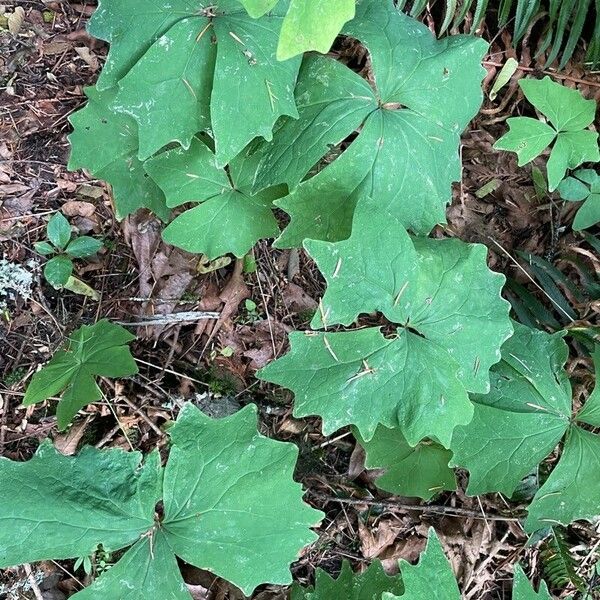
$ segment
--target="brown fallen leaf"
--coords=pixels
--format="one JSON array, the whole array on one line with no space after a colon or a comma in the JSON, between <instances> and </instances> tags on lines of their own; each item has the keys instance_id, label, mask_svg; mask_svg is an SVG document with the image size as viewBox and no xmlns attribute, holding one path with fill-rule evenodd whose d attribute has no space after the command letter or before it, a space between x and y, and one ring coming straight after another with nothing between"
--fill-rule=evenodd
<instances>
[{"instance_id":1,"label":"brown fallen leaf","mask_svg":"<svg viewBox=\"0 0 600 600\"><path fill-rule=\"evenodd\" d=\"M363 556L370 559L379 557L383 552L393 544L401 528L396 522L381 519L376 526L372 526L365 524L360 519L358 523L360 544Z\"/></svg>"},{"instance_id":2,"label":"brown fallen leaf","mask_svg":"<svg viewBox=\"0 0 600 600\"><path fill-rule=\"evenodd\" d=\"M61 212L68 217L76 217L76 216L89 218L94 214L96 210L96 206L92 203L81 201L68 201L63 204L61 208Z\"/></svg>"},{"instance_id":3,"label":"brown fallen leaf","mask_svg":"<svg viewBox=\"0 0 600 600\"><path fill-rule=\"evenodd\" d=\"M57 450L62 454L66 456L71 456L75 454L78 446L86 430L88 424L92 417L89 415L83 420L75 422L66 433L58 434L54 439L54 444Z\"/></svg>"}]
</instances>

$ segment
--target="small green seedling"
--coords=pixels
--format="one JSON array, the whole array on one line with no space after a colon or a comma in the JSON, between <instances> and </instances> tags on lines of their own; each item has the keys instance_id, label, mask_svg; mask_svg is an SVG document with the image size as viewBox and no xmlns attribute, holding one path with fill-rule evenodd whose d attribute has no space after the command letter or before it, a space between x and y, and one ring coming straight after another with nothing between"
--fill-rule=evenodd
<instances>
[{"instance_id":1,"label":"small green seedling","mask_svg":"<svg viewBox=\"0 0 600 600\"><path fill-rule=\"evenodd\" d=\"M568 169L575 169L585 162L596 162L600 160L600 154L598 146L598 134L588 128L594 120L596 109L596 101L584 99L580 93L552 81L548 76L541 80L529 79L521 80L519 84L526 98L548 121L527 117L508 118L509 131L496 142L493 148L515 152L518 157L518 165L522 166L532 161L552 144L552 149L547 164L548 187L551 192L557 189Z\"/></svg>"},{"instance_id":2,"label":"small green seedling","mask_svg":"<svg viewBox=\"0 0 600 600\"><path fill-rule=\"evenodd\" d=\"M594 225L600 221L600 176L594 169L580 169L562 181L558 188L558 191L562 199L569 201L584 201L577 213L573 223L573 230L580 231Z\"/></svg>"},{"instance_id":3,"label":"small green seedling","mask_svg":"<svg viewBox=\"0 0 600 600\"><path fill-rule=\"evenodd\" d=\"M67 219L60 213L56 213L50 220L47 227L47 236L48 240L35 243L34 248L41 256L51 256L44 268L44 278L56 289L62 289L68 286L74 269L73 259L88 258L98 253L103 247L102 242L89 236L72 237L71 227Z\"/></svg>"},{"instance_id":4,"label":"small green seedling","mask_svg":"<svg viewBox=\"0 0 600 600\"><path fill-rule=\"evenodd\" d=\"M99 376L115 378L126 377L137 373L137 366L130 352L128 344L136 338L122 327L106 320L102 320L93 325L84 325L72 334L63 348L54 354L51 360L39 371L35 373L26 391L23 402L26 406L41 402L62 393L57 409L58 426L61 430L66 428L78 411L83 407L102 398L102 392L96 382L95 377Z\"/></svg>"}]
</instances>

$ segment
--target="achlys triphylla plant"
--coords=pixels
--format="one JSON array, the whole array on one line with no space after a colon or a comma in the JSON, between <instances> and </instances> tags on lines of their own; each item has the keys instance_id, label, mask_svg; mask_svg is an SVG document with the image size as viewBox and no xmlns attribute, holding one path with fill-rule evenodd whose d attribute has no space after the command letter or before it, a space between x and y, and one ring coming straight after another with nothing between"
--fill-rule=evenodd
<instances>
[{"instance_id":1,"label":"achlys triphylla plant","mask_svg":"<svg viewBox=\"0 0 600 600\"><path fill-rule=\"evenodd\" d=\"M104 246L101 241L89 236L81 236L73 238L71 227L67 219L60 213L56 213L49 221L47 227L47 241L36 242L33 247L41 256L52 256L44 266L44 278L56 289L69 289L76 292L77 286L73 285L75 280L82 284L72 276L74 268L73 259L88 258L98 253Z\"/></svg>"},{"instance_id":2,"label":"achlys triphylla plant","mask_svg":"<svg viewBox=\"0 0 600 600\"><path fill-rule=\"evenodd\" d=\"M549 191L556 190L568 170L576 168L585 162L596 162L600 160L597 132L588 129L595 117L596 103L592 100L585 100L578 91L567 88L546 77L541 80L525 79L519 82L520 87L528 100L550 123L528 117L515 117L507 120L510 130L494 144L496 149L511 151L517 154L519 167L529 163L552 144L552 148L547 165L547 171Z\"/></svg>"},{"instance_id":3,"label":"achlys triphylla plant","mask_svg":"<svg viewBox=\"0 0 600 600\"><path fill-rule=\"evenodd\" d=\"M353 574L348 564L344 563L342 570L337 579L333 579L324 571L317 569L315 586L307 589L295 584L292 590L291 600L380 600L461 600L461 595L452 568L433 529L430 529L426 549L422 552L418 565L413 565L403 560L399 561L401 574L393 577L387 576L378 561L372 563L363 574ZM514 567L513 600L551 600L546 584L542 582L537 593L527 578L519 564Z\"/></svg>"},{"instance_id":4,"label":"achlys triphylla plant","mask_svg":"<svg viewBox=\"0 0 600 600\"><path fill-rule=\"evenodd\" d=\"M84 325L72 334L62 350L58 351L44 367L34 375L27 389L23 402L26 406L41 402L58 394L62 394L57 407L57 418L59 429L65 429L79 410L85 406L102 398L102 393L95 380L96 376L113 377L125 377L137 373L138 369L127 344L136 338L122 327L106 320L102 320L91 326Z\"/></svg>"},{"instance_id":5,"label":"achlys triphylla plant","mask_svg":"<svg viewBox=\"0 0 600 600\"><path fill-rule=\"evenodd\" d=\"M45 441L32 460L21 464L0 457L0 480L13 484L0 486L0 568L41 560L76 558L93 553L99 545L111 552L127 549L119 561L89 587L72 596L78 600L128 598L132 600L164 599L191 600L175 557L231 581L248 596L261 583L290 584L289 566L302 548L317 537L309 528L318 523L323 515L302 502L302 489L292 478L297 455L296 446L266 438L257 433L256 408L252 404L232 416L213 421L192 405L186 405L169 431L171 446L168 462L162 468L157 450L142 460L141 453L86 448L76 457L64 457Z\"/></svg>"}]
</instances>

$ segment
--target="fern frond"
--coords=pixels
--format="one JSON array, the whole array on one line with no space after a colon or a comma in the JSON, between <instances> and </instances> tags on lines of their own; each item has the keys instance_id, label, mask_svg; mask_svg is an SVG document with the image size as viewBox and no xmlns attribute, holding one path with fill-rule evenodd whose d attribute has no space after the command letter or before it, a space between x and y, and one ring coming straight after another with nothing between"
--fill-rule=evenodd
<instances>
[{"instance_id":1,"label":"fern frond","mask_svg":"<svg viewBox=\"0 0 600 600\"><path fill-rule=\"evenodd\" d=\"M567 585L572 584L578 591L585 592L585 585L582 579L576 572L577 563L571 552L562 532L558 529L552 527L552 532L549 537L544 543L540 553L542 565L545 577L552 588L559 589L564 589Z\"/></svg>"}]
</instances>

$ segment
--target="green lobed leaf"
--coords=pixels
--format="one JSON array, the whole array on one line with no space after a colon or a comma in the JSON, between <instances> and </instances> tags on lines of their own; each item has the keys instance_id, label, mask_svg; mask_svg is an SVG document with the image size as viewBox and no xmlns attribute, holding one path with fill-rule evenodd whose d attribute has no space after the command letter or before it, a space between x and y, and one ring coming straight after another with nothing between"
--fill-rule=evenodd
<instances>
[{"instance_id":1,"label":"green lobed leaf","mask_svg":"<svg viewBox=\"0 0 600 600\"><path fill-rule=\"evenodd\" d=\"M65 248L71 237L71 227L67 219L60 212L56 212L50 219L47 226L47 233L49 241L58 249L61 250Z\"/></svg>"},{"instance_id":2,"label":"green lobed leaf","mask_svg":"<svg viewBox=\"0 0 600 600\"><path fill-rule=\"evenodd\" d=\"M81 236L70 242L66 249L66 253L73 258L84 258L92 256L98 253L103 247L102 241L89 236Z\"/></svg>"},{"instance_id":3,"label":"green lobed leaf","mask_svg":"<svg viewBox=\"0 0 600 600\"><path fill-rule=\"evenodd\" d=\"M509 305L500 295L505 277L487 269L487 249L484 245L466 244L458 240L436 240L409 236L399 221L377 209L377 202L365 201L356 213L354 224L356 230L348 240L334 243L308 240L304 245L328 283L319 309L311 323L312 328L341 324L349 326L359 315L379 311L390 321L401 325L446 350L460 366L458 375L469 391L484 392L489 390L489 367L500 359L500 346L513 333L508 315ZM368 242L377 239L377 245Z\"/></svg>"},{"instance_id":4,"label":"green lobed leaf","mask_svg":"<svg viewBox=\"0 0 600 600\"><path fill-rule=\"evenodd\" d=\"M89 170L93 175L110 183L113 189L115 212L118 219L122 219L140 208L148 208L164 221L168 218L169 212L165 205L163 194L144 171L142 163L137 159L138 143L137 125L134 120L127 115L116 113L109 108L115 97L116 89L100 91L96 88L86 88L85 92L88 98L88 102L85 107L68 118L75 129L69 137L71 147L71 154L68 166L69 170L84 168Z\"/></svg>"},{"instance_id":5,"label":"green lobed leaf","mask_svg":"<svg viewBox=\"0 0 600 600\"><path fill-rule=\"evenodd\" d=\"M489 388L488 370L500 357L500 347L513 331L508 315L509 305L499 296L504 278L487 270L484 246L470 246L456 240L411 239L397 218L387 216L370 203L363 202L357 210L351 239L335 243L307 241L305 247L316 261L329 286L312 323L313 327L351 324L361 313L382 312L386 318L399 325L396 335L385 338L377 328L331 333L290 334L291 352L259 372L259 378L293 389L296 397L294 412L299 417L318 413L323 419L323 431L328 434L348 424L355 424L366 441L373 437L378 424L399 428L411 446L426 437L434 437L446 446L450 443L453 427L471 421L473 409L467 391L486 392ZM377 246L364 241L377 239Z\"/></svg>"},{"instance_id":6,"label":"green lobed leaf","mask_svg":"<svg viewBox=\"0 0 600 600\"><path fill-rule=\"evenodd\" d=\"M552 127L541 121L528 117L514 117L506 119L510 130L493 145L495 149L515 152L518 157L518 165L522 166L530 162L544 151L552 142L556 138L557 133Z\"/></svg>"},{"instance_id":7,"label":"green lobed leaf","mask_svg":"<svg viewBox=\"0 0 600 600\"><path fill-rule=\"evenodd\" d=\"M248 595L261 583L290 584L289 566L303 546L317 537L309 530L323 515L302 502L302 487L291 479L298 453L296 446L262 437L257 431L256 406L250 406L227 418L213 421L192 405L186 405L169 431L173 443L166 467L162 471L158 453L152 453L141 467L139 454L86 448L76 458L66 458L44 444L35 458L24 464L0 458L0 481L11 481L11 486L0 486L0 520L8 524L0 529L0 566L8 566L40 559L69 558L91 554L100 543L109 552L132 545L120 561L78 595L82 598L123 598L134 600L151 597L182 600L191 598L178 571L176 557L228 579ZM164 515L155 514L155 506L162 500Z\"/></svg>"},{"instance_id":8,"label":"green lobed leaf","mask_svg":"<svg viewBox=\"0 0 600 600\"><path fill-rule=\"evenodd\" d=\"M526 97L541 113L547 117L552 126L532 118L520 117L508 119L509 131L495 143L494 148L515 152L518 156L518 165L522 166L538 156L555 140L547 166L549 192L557 189L568 169L574 169L587 161L600 161L600 152L598 148L598 133L586 129L594 120L596 105L595 100L587 100L577 91L554 82L547 76L541 80L531 79L524 79L518 82Z\"/></svg>"},{"instance_id":9,"label":"green lobed leaf","mask_svg":"<svg viewBox=\"0 0 600 600\"><path fill-rule=\"evenodd\" d=\"M290 0L290 7L282 25L278 47L277 56L279 60L285 60L308 51L314 50L324 54L328 52L345 23L353 18L355 14L355 0Z\"/></svg>"},{"instance_id":10,"label":"green lobed leaf","mask_svg":"<svg viewBox=\"0 0 600 600\"><path fill-rule=\"evenodd\" d=\"M72 261L66 256L61 255L51 258L44 266L44 278L56 289L60 289L64 287L72 273L74 268Z\"/></svg>"},{"instance_id":11,"label":"green lobed leaf","mask_svg":"<svg viewBox=\"0 0 600 600\"><path fill-rule=\"evenodd\" d=\"M251 181L252 169L247 167L248 158L238 157L229 165L229 174L217 166L214 154L200 140L194 139L188 151L178 148L163 153L145 163L146 171L165 193L168 207L176 207L188 202L199 202L198 206L184 212L175 218L163 232L163 240L191 252L204 254L211 260L230 252L239 257L245 256L258 240L276 236L280 230L271 209L273 200L278 195L271 190L266 190L255 195L251 194Z\"/></svg>"},{"instance_id":12,"label":"green lobed leaf","mask_svg":"<svg viewBox=\"0 0 600 600\"><path fill-rule=\"evenodd\" d=\"M117 111L131 115L139 125L139 157L144 160L169 143L178 141L186 150L197 132L210 130L215 140L217 163L222 167L236 156L255 136L271 140L274 123L283 115L298 117L293 93L300 62L300 57L283 62L277 61L276 54L279 33L288 1L281 2L261 18L253 20L236 0L224 0L195 2L179 0L169 6L152 4L149 8L145 0L103 0L103 10L96 11L90 30L96 36L111 42L111 49L107 63L111 85L118 84L119 91L112 105ZM128 15L133 10L142 13L147 21L142 24ZM132 28L126 34L122 30L125 23Z\"/></svg>"},{"instance_id":13,"label":"green lobed leaf","mask_svg":"<svg viewBox=\"0 0 600 600\"><path fill-rule=\"evenodd\" d=\"M356 433L357 439L366 452L365 466L369 469L385 469L385 473L375 480L375 484L378 488L397 495L420 498L428 500L445 490L456 490L456 479L453 470L448 465L453 454L432 440L425 440L414 446L410 445L399 429L390 429L379 425L371 441L365 441Z\"/></svg>"},{"instance_id":14,"label":"green lobed leaf","mask_svg":"<svg viewBox=\"0 0 600 600\"><path fill-rule=\"evenodd\" d=\"M296 583L292 586L291 600L379 600L384 592L402 595L403 589L402 579L400 575L388 576L383 569L380 561L374 560L363 573L353 573L350 565L347 561L343 561L340 573L335 579L323 570L318 568L315 577L315 586L304 588Z\"/></svg>"},{"instance_id":15,"label":"green lobed leaf","mask_svg":"<svg viewBox=\"0 0 600 600\"><path fill-rule=\"evenodd\" d=\"M405 587L404 595L398 596L388 592L381 595L381 600L460 600L461 596L451 565L445 555L440 542L432 527L429 532L427 546L421 556L417 565L412 565L403 560L400 561L400 567ZM537 594L525 575L520 565L516 564L514 570L513 592L512 596L513 600L552 600L546 585L543 581Z\"/></svg>"},{"instance_id":16,"label":"green lobed leaf","mask_svg":"<svg viewBox=\"0 0 600 600\"><path fill-rule=\"evenodd\" d=\"M528 508L528 515L525 525L526 531L533 532L557 524L567 525L576 520L594 520L600 515L600 480L597 475L600 470L600 435L585 430L577 426L572 426L568 432L560 459L543 486L539 489Z\"/></svg>"},{"instance_id":17,"label":"green lobed leaf","mask_svg":"<svg viewBox=\"0 0 600 600\"><path fill-rule=\"evenodd\" d=\"M317 414L323 418L323 434L328 435L349 424L355 425L364 439L371 440L379 423L389 427L399 427L410 444L415 445L425 437L434 436L449 445L453 427L471 421L473 410L466 391L458 376L459 367L444 350L416 335L401 329L395 338L386 339L377 327L351 331L330 333L294 332L289 337L291 348L289 353L258 372L260 379L286 387L295 393L294 414L297 418Z\"/></svg>"},{"instance_id":18,"label":"green lobed leaf","mask_svg":"<svg viewBox=\"0 0 600 600\"><path fill-rule=\"evenodd\" d=\"M295 560L301 548L318 537L307 528L320 520L322 514L301 502L301 486L293 482L292 477L298 451L294 445L265 438L256 432L256 407L252 405L225 419L211 420L194 407L188 406L170 431L174 446L164 475L164 528L174 552L183 559L200 568L207 569L233 583L248 595L261 583L287 584L291 582L289 564Z\"/></svg>"},{"instance_id":19,"label":"green lobed leaf","mask_svg":"<svg viewBox=\"0 0 600 600\"><path fill-rule=\"evenodd\" d=\"M498 491L511 496L521 480L552 452L568 428L571 417L571 387L563 366L569 353L561 332L553 335L514 323L514 335L502 346L502 361L491 368L491 390L488 395L471 395L475 407L473 419L469 424L456 427L450 447L454 455L451 464L468 469L470 473L468 494L475 495Z\"/></svg>"},{"instance_id":20,"label":"green lobed leaf","mask_svg":"<svg viewBox=\"0 0 600 600\"><path fill-rule=\"evenodd\" d=\"M57 409L57 417L59 429L65 429L81 407L101 399L102 394L95 381L96 376L115 377L124 377L137 373L137 367L127 344L136 338L122 327L102 319L92 326L84 325L72 334L63 349L56 352L48 364L35 374L27 388L23 402L26 406L41 402L62 392Z\"/></svg>"},{"instance_id":21,"label":"green lobed leaf","mask_svg":"<svg viewBox=\"0 0 600 600\"><path fill-rule=\"evenodd\" d=\"M398 11L391 0L359 0L355 19L344 28L344 33L361 40L370 52L376 85L374 91L356 74L325 57L310 57L300 75L297 94L300 119L284 121L271 144L260 149L263 155L254 189L284 182L290 186L292 194L277 203L293 217L279 244L283 246L298 245L303 238L336 240L350 230L354 205L369 197L376 198L383 208L398 216L405 227L420 233L428 233L434 225L445 221L445 208L451 197L451 184L460 178L459 143L460 133L477 111L482 99L480 84L483 72L479 64L487 45L481 40L465 36L454 36L438 41L425 26ZM305 182L298 184L327 152L358 128L359 135L340 156ZM405 52L409 45L415 52Z\"/></svg>"},{"instance_id":22,"label":"green lobed leaf","mask_svg":"<svg viewBox=\"0 0 600 600\"><path fill-rule=\"evenodd\" d=\"M126 600L146 600L153 598L164 600L190 600L191 596L179 570L176 558L163 532L159 529L142 537L121 557L119 561L95 580L93 584L74 595L74 600L96 600L100 598Z\"/></svg>"},{"instance_id":23,"label":"green lobed leaf","mask_svg":"<svg viewBox=\"0 0 600 600\"><path fill-rule=\"evenodd\" d=\"M41 560L64 559L92 554L100 543L106 551L111 552L130 545L153 526L155 504L159 498L160 473L161 469L158 452L151 454L142 466L140 453L114 449L101 451L88 446L76 457L64 457L46 440L29 462L20 463L0 457L0 568Z\"/></svg>"},{"instance_id":24,"label":"green lobed leaf","mask_svg":"<svg viewBox=\"0 0 600 600\"><path fill-rule=\"evenodd\" d=\"M582 131L561 133L558 135L547 164L548 183L549 191L555 191L564 177L568 169L574 169L586 162L595 162L600 161L600 151L598 147L598 133L587 130Z\"/></svg>"},{"instance_id":25,"label":"green lobed leaf","mask_svg":"<svg viewBox=\"0 0 600 600\"><path fill-rule=\"evenodd\" d=\"M421 555L417 565L412 565L404 560L400 560L400 568L405 588L405 593L401 596L402 600L460 600L460 592L450 564L444 553L440 542L434 530L430 527L426 549ZM386 592L382 597L382 600L396 600L400 597Z\"/></svg>"}]
</instances>

